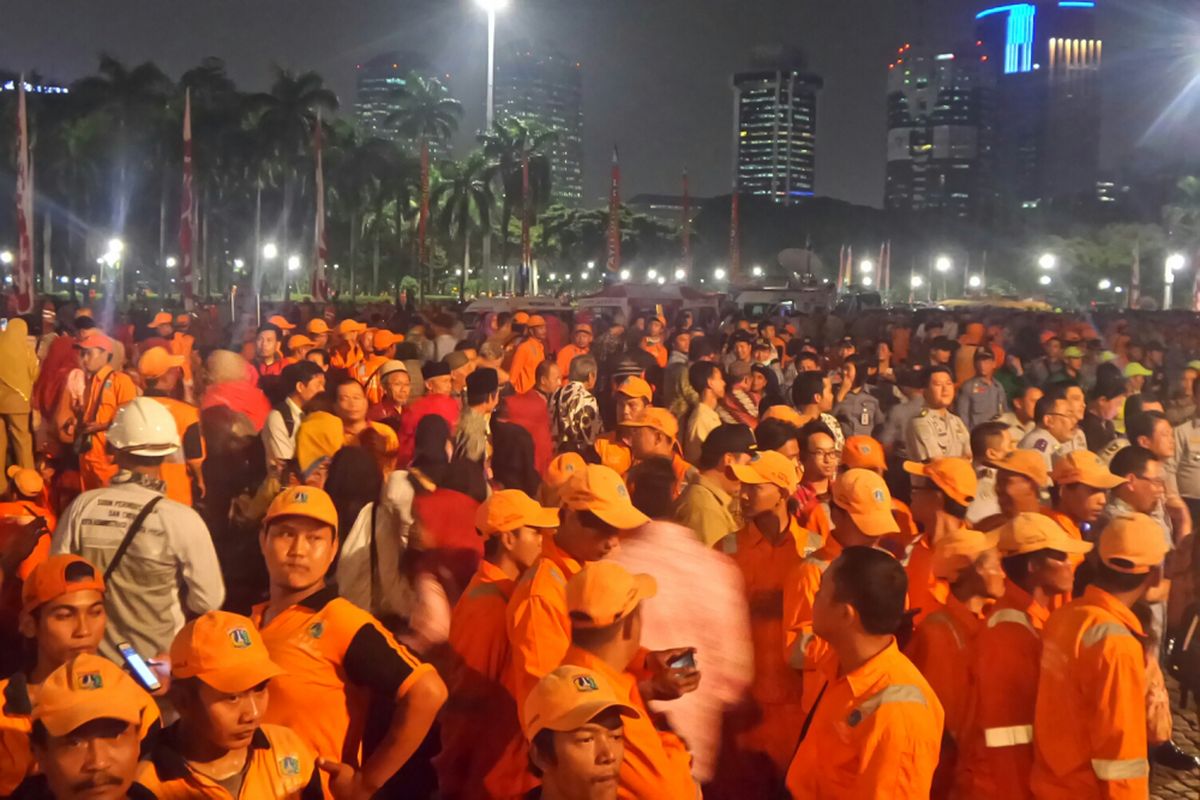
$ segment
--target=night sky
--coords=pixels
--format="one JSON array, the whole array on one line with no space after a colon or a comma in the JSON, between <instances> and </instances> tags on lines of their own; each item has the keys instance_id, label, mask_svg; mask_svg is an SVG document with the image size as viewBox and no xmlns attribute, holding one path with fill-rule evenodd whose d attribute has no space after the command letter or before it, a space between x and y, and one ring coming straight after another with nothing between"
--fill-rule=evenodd
<instances>
[{"instance_id":1,"label":"night sky","mask_svg":"<svg viewBox=\"0 0 1200 800\"><path fill-rule=\"evenodd\" d=\"M612 144L621 147L625 197L641 192L677 193L681 169L688 166L695 195L727 193L731 176L732 73L746 67L755 44L784 42L799 46L826 83L819 107L817 194L873 205L881 204L884 167L886 63L896 47L908 40L938 45L970 39L974 12L988 3L970 0L513 0L499 22L499 42L527 35L547 37L583 64L584 94L585 200L592 205L603 201ZM465 0L4 0L0 40L0 68L33 69L67 82L94 68L96 54L105 50L127 62L155 60L174 78L208 54L223 57L242 89L265 90L272 64L321 71L339 94L346 112L354 104L354 65L388 48L423 50L449 78L450 91L466 105L460 152L483 120L486 29L483 13ZM1119 164L1140 139L1166 148L1169 157L1200 160L1194 132L1187 150L1179 145L1183 131L1200 129L1193 96L1187 94L1155 128L1151 124L1200 70L1200 61L1180 52L1200 52L1200 28L1163 8L1196 8L1186 0L1100 0L1107 72L1105 162Z\"/></svg>"}]
</instances>

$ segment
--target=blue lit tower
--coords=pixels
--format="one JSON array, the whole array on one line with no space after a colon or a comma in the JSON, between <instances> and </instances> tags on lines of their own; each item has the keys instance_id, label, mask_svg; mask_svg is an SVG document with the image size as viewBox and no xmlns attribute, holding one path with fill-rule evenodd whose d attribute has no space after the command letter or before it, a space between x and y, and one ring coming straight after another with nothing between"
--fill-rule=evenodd
<instances>
[{"instance_id":1,"label":"blue lit tower","mask_svg":"<svg viewBox=\"0 0 1200 800\"><path fill-rule=\"evenodd\" d=\"M1099 171L1101 104L1099 81L1103 46L1096 33L1095 3L1090 0L1039 0L985 8L977 14L976 37L997 80L992 113L994 128L994 167L998 193L1003 200L1029 209L1052 197L1093 190Z\"/></svg>"}]
</instances>

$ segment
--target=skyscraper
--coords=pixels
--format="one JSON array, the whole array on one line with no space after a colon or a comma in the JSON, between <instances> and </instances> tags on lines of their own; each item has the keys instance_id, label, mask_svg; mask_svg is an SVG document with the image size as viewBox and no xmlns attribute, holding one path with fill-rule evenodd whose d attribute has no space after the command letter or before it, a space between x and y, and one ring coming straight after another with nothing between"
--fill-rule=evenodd
<instances>
[{"instance_id":1,"label":"skyscraper","mask_svg":"<svg viewBox=\"0 0 1200 800\"><path fill-rule=\"evenodd\" d=\"M998 194L1006 204L1031 208L1052 197L1093 191L1099 174L1101 112L1100 83L1102 43L1097 37L1095 23L1096 3L1089 0L1036 0L987 8L977 14L976 37L984 51L997 84L993 113L995 148L993 166Z\"/></svg>"},{"instance_id":2,"label":"skyscraper","mask_svg":"<svg viewBox=\"0 0 1200 800\"><path fill-rule=\"evenodd\" d=\"M982 46L965 46L946 51L932 50L907 44L899 48L894 61L889 64L887 106L888 124L885 208L907 212L940 211L959 217L973 216L984 202L981 194L988 191L987 160L990 144L985 114L991 86L991 73L983 59Z\"/></svg>"},{"instance_id":3,"label":"skyscraper","mask_svg":"<svg viewBox=\"0 0 1200 800\"><path fill-rule=\"evenodd\" d=\"M558 134L547 149L551 172L551 201L577 207L583 199L583 128L581 64L551 50L539 47L529 42L519 42L498 53L495 91L496 117L500 122L509 119L533 120Z\"/></svg>"},{"instance_id":4,"label":"skyscraper","mask_svg":"<svg viewBox=\"0 0 1200 800\"><path fill-rule=\"evenodd\" d=\"M400 107L396 92L404 86L407 75L414 72L429 77L430 67L427 59L413 52L386 52L356 66L356 85L355 114L365 133L385 138L395 138L395 132L386 123L387 117Z\"/></svg>"},{"instance_id":5,"label":"skyscraper","mask_svg":"<svg viewBox=\"0 0 1200 800\"><path fill-rule=\"evenodd\" d=\"M733 75L735 127L735 183L739 191L749 195L765 197L786 205L815 193L817 96L823 84L821 78L804 71L804 61L794 49L780 46L755 49L753 70Z\"/></svg>"}]
</instances>

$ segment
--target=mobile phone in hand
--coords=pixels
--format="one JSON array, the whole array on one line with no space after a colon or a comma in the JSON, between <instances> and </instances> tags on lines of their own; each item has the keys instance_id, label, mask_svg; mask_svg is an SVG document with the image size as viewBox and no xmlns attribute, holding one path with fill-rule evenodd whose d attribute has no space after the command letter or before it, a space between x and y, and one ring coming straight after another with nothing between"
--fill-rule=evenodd
<instances>
[{"instance_id":1,"label":"mobile phone in hand","mask_svg":"<svg viewBox=\"0 0 1200 800\"><path fill-rule=\"evenodd\" d=\"M155 692L161 690L162 684L144 659L129 642L121 642L116 645L125 662L138 682L145 689L150 692Z\"/></svg>"},{"instance_id":2,"label":"mobile phone in hand","mask_svg":"<svg viewBox=\"0 0 1200 800\"><path fill-rule=\"evenodd\" d=\"M695 654L694 650L689 650L688 652L678 657L667 664L672 669L692 669L696 667Z\"/></svg>"}]
</instances>

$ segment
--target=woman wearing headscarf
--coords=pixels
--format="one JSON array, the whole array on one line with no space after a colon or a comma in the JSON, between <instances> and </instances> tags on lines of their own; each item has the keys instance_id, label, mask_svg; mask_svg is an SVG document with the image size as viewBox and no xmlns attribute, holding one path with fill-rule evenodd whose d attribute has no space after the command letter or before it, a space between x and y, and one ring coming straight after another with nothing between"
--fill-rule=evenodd
<instances>
[{"instance_id":1,"label":"woman wearing headscarf","mask_svg":"<svg viewBox=\"0 0 1200 800\"><path fill-rule=\"evenodd\" d=\"M29 340L27 323L22 318L13 318L0 335L0 490L7 487L8 477L3 474L9 464L16 464L25 468L34 468L33 443L30 425L31 400L38 366L36 355Z\"/></svg>"}]
</instances>

